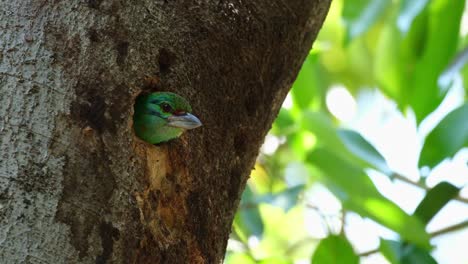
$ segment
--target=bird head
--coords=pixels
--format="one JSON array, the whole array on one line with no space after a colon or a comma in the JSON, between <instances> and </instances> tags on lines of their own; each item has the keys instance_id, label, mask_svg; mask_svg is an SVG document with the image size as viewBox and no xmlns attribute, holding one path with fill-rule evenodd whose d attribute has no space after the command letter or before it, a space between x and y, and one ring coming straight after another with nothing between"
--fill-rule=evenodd
<instances>
[{"instance_id":1,"label":"bird head","mask_svg":"<svg viewBox=\"0 0 468 264\"><path fill-rule=\"evenodd\" d=\"M137 135L142 139L150 143L155 144L176 138L186 130L196 128L202 125L201 121L191 113L192 109L187 100L176 94L168 92L156 92L150 94L138 97L135 105L134 124L134 128Z\"/></svg>"}]
</instances>

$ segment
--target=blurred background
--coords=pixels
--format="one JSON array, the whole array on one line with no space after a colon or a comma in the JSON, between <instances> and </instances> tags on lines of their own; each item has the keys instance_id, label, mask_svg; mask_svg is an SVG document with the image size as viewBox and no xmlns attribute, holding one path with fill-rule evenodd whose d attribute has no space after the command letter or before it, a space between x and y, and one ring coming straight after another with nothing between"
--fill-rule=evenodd
<instances>
[{"instance_id":1,"label":"blurred background","mask_svg":"<svg viewBox=\"0 0 468 264\"><path fill-rule=\"evenodd\" d=\"M468 13L464 0L333 0L328 16L270 132L266 138L235 218L225 260L226 264L249 263L295 264L304 263L331 263L412 263L468 263L468 106L467 100L468 88Z\"/></svg>"}]
</instances>

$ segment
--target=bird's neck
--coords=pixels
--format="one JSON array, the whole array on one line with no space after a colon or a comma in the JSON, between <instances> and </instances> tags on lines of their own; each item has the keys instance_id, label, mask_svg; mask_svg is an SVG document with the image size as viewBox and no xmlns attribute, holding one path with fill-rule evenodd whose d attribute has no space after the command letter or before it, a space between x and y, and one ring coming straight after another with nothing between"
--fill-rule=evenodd
<instances>
[{"instance_id":1,"label":"bird's neck","mask_svg":"<svg viewBox=\"0 0 468 264\"><path fill-rule=\"evenodd\" d=\"M156 127L152 137L154 139L153 142L165 142L178 137L182 134L183 130L183 129L168 126L164 125L165 126Z\"/></svg>"}]
</instances>

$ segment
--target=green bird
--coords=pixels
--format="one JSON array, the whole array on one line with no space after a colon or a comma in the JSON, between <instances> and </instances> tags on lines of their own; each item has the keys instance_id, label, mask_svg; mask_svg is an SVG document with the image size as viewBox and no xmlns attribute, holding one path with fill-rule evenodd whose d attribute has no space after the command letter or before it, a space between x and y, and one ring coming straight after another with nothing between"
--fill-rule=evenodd
<instances>
[{"instance_id":1,"label":"green bird","mask_svg":"<svg viewBox=\"0 0 468 264\"><path fill-rule=\"evenodd\" d=\"M202 125L201 121L195 116L191 114L192 108L186 99L176 94L169 92L157 92L146 95L139 96L136 101L134 108L134 130L137 136L143 140L152 144L162 143L178 137L186 130L197 128Z\"/></svg>"}]
</instances>

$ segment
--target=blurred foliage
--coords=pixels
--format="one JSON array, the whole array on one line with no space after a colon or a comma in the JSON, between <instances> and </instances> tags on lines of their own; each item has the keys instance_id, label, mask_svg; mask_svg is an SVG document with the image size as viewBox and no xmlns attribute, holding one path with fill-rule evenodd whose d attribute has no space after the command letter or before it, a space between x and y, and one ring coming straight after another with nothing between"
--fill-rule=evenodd
<instances>
[{"instance_id":1,"label":"blurred foliage","mask_svg":"<svg viewBox=\"0 0 468 264\"><path fill-rule=\"evenodd\" d=\"M233 229L224 263L295 263L302 260L313 263L359 263L361 258L378 252L390 263L437 263L432 254L431 235L427 231L427 225L445 205L454 199L467 203L467 199L459 197L460 188L443 181L431 188L426 183L427 177L433 169L468 145L468 105L465 92L465 103L444 115L427 134L420 136L422 149L416 159L420 174L420 182L413 182L392 169L377 148L359 132L346 126L327 106L327 96L332 88L341 85L355 97L364 91L377 90L396 105L398 111L409 119L413 118L418 130L440 106L444 99L457 82L468 92L468 49L463 48L468 44L466 33L461 33L462 18L466 0L334 0L324 25L294 84L289 96L292 104L281 109L262 150L243 196L233 224ZM351 212L372 220L398 234L398 240L380 239L380 246L367 252L356 252L345 231L346 215ZM371 176L372 173L386 176L390 180L403 180L421 188L426 194L413 214L409 214L397 204L380 193ZM309 201L308 196L316 186L325 186L341 203L341 213L332 217ZM323 237L311 237L306 219L311 210L323 216L326 233ZM337 227L331 219L339 219Z\"/></svg>"}]
</instances>

